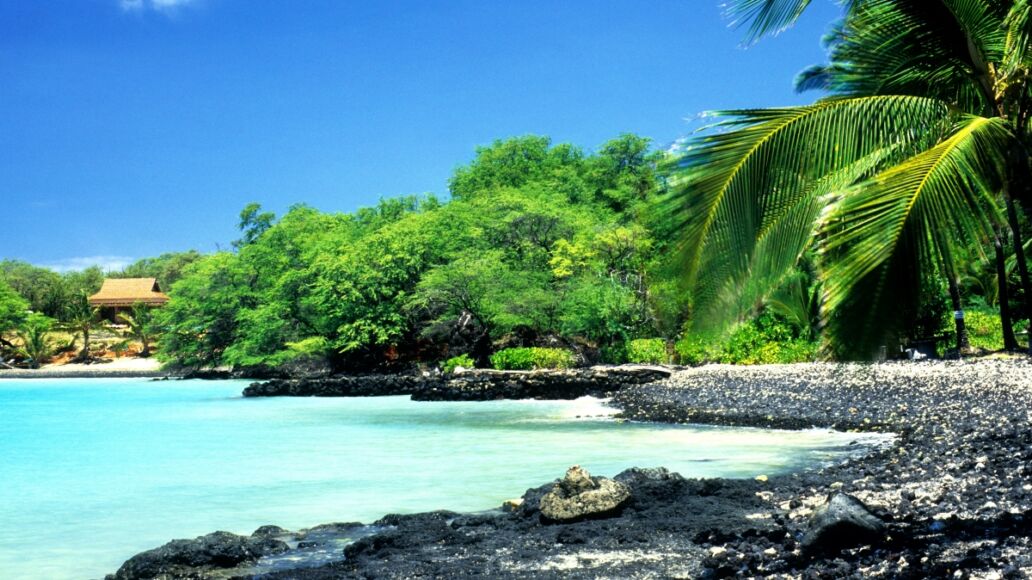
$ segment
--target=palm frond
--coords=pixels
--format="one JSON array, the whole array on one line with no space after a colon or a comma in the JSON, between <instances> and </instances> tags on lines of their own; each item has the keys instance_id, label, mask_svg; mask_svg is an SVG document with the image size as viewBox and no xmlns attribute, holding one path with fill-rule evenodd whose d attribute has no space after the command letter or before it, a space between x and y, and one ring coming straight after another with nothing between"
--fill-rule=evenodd
<instances>
[{"instance_id":1,"label":"palm frond","mask_svg":"<svg viewBox=\"0 0 1032 580\"><path fill-rule=\"evenodd\" d=\"M1032 4L1027 0L1015 0L1006 18L1006 51L1004 59L1004 69L1009 74L1014 72L1020 67L1029 67L1028 58L1032 50Z\"/></svg>"},{"instance_id":2,"label":"palm frond","mask_svg":"<svg viewBox=\"0 0 1032 580\"><path fill-rule=\"evenodd\" d=\"M802 14L809 5L811 0L731 0L725 7L725 12L733 27L740 27L748 24L748 40L752 42L767 34L776 34L791 26Z\"/></svg>"},{"instance_id":3,"label":"palm frond","mask_svg":"<svg viewBox=\"0 0 1032 580\"><path fill-rule=\"evenodd\" d=\"M871 174L878 164L900 161L934 144L949 129L951 112L941 101L912 97L879 96L847 99L828 99L809 106L763 110L733 111L721 127L732 130L703 137L692 144L680 163L666 207L682 237L676 249L688 285L692 288L695 312L692 323L698 326L717 325L741 313L725 309L755 293L745 287L748 283L759 289L779 279L813 238L818 196Z\"/></svg>"},{"instance_id":4,"label":"palm frond","mask_svg":"<svg viewBox=\"0 0 1032 580\"><path fill-rule=\"evenodd\" d=\"M854 5L829 41L830 63L805 70L797 79L797 90L823 89L845 97L881 94L916 95L945 100L968 112L980 114L993 105L989 66L1002 57L1004 44L1004 15L998 7L984 0L868 0Z\"/></svg>"},{"instance_id":5,"label":"palm frond","mask_svg":"<svg viewBox=\"0 0 1032 580\"><path fill-rule=\"evenodd\" d=\"M1006 152L1015 142L1004 120L966 116L947 139L843 193L823 219L821 251L826 265L822 276L826 290L825 310L829 337L839 355L869 356L907 324L901 315L924 291L920 272L935 267L935 250L931 235L938 228L949 228L953 238L970 241L991 235L992 225L1001 215L992 194L1003 178Z\"/></svg>"}]
</instances>

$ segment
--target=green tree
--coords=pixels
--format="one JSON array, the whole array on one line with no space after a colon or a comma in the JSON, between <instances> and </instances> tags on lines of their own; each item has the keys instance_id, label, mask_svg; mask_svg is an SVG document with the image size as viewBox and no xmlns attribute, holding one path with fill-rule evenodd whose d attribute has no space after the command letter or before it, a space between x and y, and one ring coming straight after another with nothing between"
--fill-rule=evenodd
<instances>
[{"instance_id":1,"label":"green tree","mask_svg":"<svg viewBox=\"0 0 1032 580\"><path fill-rule=\"evenodd\" d=\"M156 313L156 324L162 331L159 355L162 360L193 367L216 366L222 363L222 353L237 340L237 316L244 304L254 303L247 276L240 266L238 257L225 251L205 257L187 268L184 277L172 287L169 302Z\"/></svg>"},{"instance_id":2,"label":"green tree","mask_svg":"<svg viewBox=\"0 0 1032 580\"><path fill-rule=\"evenodd\" d=\"M19 327L24 321L28 313L29 303L20 296L5 282L3 278L0 278L0 347L13 348L13 344L4 338L4 334Z\"/></svg>"},{"instance_id":3,"label":"green tree","mask_svg":"<svg viewBox=\"0 0 1032 580\"><path fill-rule=\"evenodd\" d=\"M839 356L866 357L907 329L923 295L931 291L924 273L940 268L944 258L934 239L937 231L950 231L954 242L967 245L991 238L998 249L1009 238L1020 242L1013 201L1028 172L1028 87L1025 82L1028 15L1020 10L1025 2L868 0L848 4L846 19L832 34L831 65L804 73L801 88L821 86L834 94L810 106L725 112L724 131L700 137L681 159L676 191L671 200L682 229L681 260L693 291L695 327L714 326L743 317L780 285L815 239L820 249L824 315L831 344ZM791 23L809 2L797 0L740 0L731 3L731 12L757 36Z\"/></svg>"},{"instance_id":4,"label":"green tree","mask_svg":"<svg viewBox=\"0 0 1032 580\"><path fill-rule=\"evenodd\" d=\"M503 252L497 250L474 256L463 256L428 271L420 279L414 293L406 306L421 311L430 321L423 334L439 332L438 326L444 327L449 334L469 334L467 350L480 366L487 366L492 352L492 339L520 328L545 330L548 326L550 294L546 275L514 270L505 262Z\"/></svg>"},{"instance_id":5,"label":"green tree","mask_svg":"<svg viewBox=\"0 0 1032 580\"><path fill-rule=\"evenodd\" d=\"M154 318L154 313L153 308L141 303L137 303L133 307L131 312L123 312L119 314L119 318L128 326L130 335L141 343L142 348L139 356L145 358L151 356L151 344L153 343L156 333Z\"/></svg>"},{"instance_id":6,"label":"green tree","mask_svg":"<svg viewBox=\"0 0 1032 580\"><path fill-rule=\"evenodd\" d=\"M61 316L69 300L69 295L66 283L60 274L48 269L35 266L22 261L6 260L0 263L0 275L10 287L29 303L29 307L32 311L44 314L53 318L57 318Z\"/></svg>"},{"instance_id":7,"label":"green tree","mask_svg":"<svg viewBox=\"0 0 1032 580\"><path fill-rule=\"evenodd\" d=\"M176 281L182 277L186 267L202 258L202 254L194 250L183 252L167 253L151 258L143 258L131 264L118 273L109 273L110 277L135 278L155 278L163 290L168 291Z\"/></svg>"},{"instance_id":8,"label":"green tree","mask_svg":"<svg viewBox=\"0 0 1032 580\"><path fill-rule=\"evenodd\" d=\"M65 322L68 329L82 337L82 347L75 360L79 362L90 363L93 359L90 348L91 338L97 330L107 327L107 323L100 318L99 308L89 306L87 293L83 290L67 308Z\"/></svg>"},{"instance_id":9,"label":"green tree","mask_svg":"<svg viewBox=\"0 0 1032 580\"><path fill-rule=\"evenodd\" d=\"M13 329L20 325L27 315L29 308L29 303L20 296L0 277L0 333Z\"/></svg>"},{"instance_id":10,"label":"green tree","mask_svg":"<svg viewBox=\"0 0 1032 580\"><path fill-rule=\"evenodd\" d=\"M564 300L575 295L573 284L613 286L626 297L627 312L636 332L651 324L653 301L648 291L649 270L658 253L645 226L638 224L638 212L653 199L658 182L647 140L625 135L591 156L570 145L552 145L548 138L530 137L506 140L479 150L474 161L454 174L451 200L444 204L430 195L390 198L350 214L326 214L298 205L278 220L264 220L257 205L246 208L241 221L245 230L258 226L234 252L206 256L185 268L183 277L169 289L172 301L157 314L163 331L159 354L163 359L189 365L281 365L298 356L325 356L338 370L364 370L441 355L446 348L479 342L478 351L489 353L498 339L525 343L579 340L573 326L562 324ZM468 336L457 338L448 334L465 317ZM560 273L563 259L571 259L569 273ZM588 252L585 264L569 251Z\"/></svg>"},{"instance_id":11,"label":"green tree","mask_svg":"<svg viewBox=\"0 0 1032 580\"><path fill-rule=\"evenodd\" d=\"M27 317L17 333L18 339L20 344L16 351L27 360L30 368L37 369L52 356L53 348L49 335L54 323L53 319L37 313L33 313Z\"/></svg>"},{"instance_id":12,"label":"green tree","mask_svg":"<svg viewBox=\"0 0 1032 580\"><path fill-rule=\"evenodd\" d=\"M261 211L262 207L260 203L252 202L243 208L239 216L238 228L242 233L242 238L231 243L233 247L238 249L253 243L264 233L272 227L276 217L274 213Z\"/></svg>"},{"instance_id":13,"label":"green tree","mask_svg":"<svg viewBox=\"0 0 1032 580\"><path fill-rule=\"evenodd\" d=\"M584 154L579 148L565 144L553 146L549 138L540 136L528 136L496 141L491 146L478 148L473 163L457 169L449 184L453 199L467 200L505 188L519 189L533 183L549 185L553 192L565 194L568 201L582 200L588 196L587 186L582 180Z\"/></svg>"}]
</instances>

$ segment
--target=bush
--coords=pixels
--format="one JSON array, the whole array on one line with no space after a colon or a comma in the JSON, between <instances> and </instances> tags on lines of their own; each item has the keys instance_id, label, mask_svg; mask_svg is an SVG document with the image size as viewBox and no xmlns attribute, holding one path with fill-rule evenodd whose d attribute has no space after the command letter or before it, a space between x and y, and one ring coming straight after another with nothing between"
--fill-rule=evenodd
<instances>
[{"instance_id":1,"label":"bush","mask_svg":"<svg viewBox=\"0 0 1032 580\"><path fill-rule=\"evenodd\" d=\"M677 359L681 364L690 365L699 365L716 361L720 354L720 347L719 343L697 335L686 335L675 343L674 348Z\"/></svg>"},{"instance_id":2,"label":"bush","mask_svg":"<svg viewBox=\"0 0 1032 580\"><path fill-rule=\"evenodd\" d=\"M441 367L443 372L447 374L453 373L457 367L460 367L468 369L474 368L475 364L472 358L467 354L463 354L458 356L450 358L443 362Z\"/></svg>"},{"instance_id":3,"label":"bush","mask_svg":"<svg viewBox=\"0 0 1032 580\"><path fill-rule=\"evenodd\" d=\"M602 363L607 364L619 365L628 362L627 343L619 342L612 345L604 346L599 349L599 357Z\"/></svg>"},{"instance_id":4,"label":"bush","mask_svg":"<svg viewBox=\"0 0 1032 580\"><path fill-rule=\"evenodd\" d=\"M981 306L965 309L965 323L968 333L970 346L976 349L983 349L989 351L996 351L1004 349L1003 333L998 309ZM1024 327L1024 321L1019 321L1014 327L1016 332L1020 332Z\"/></svg>"},{"instance_id":5,"label":"bush","mask_svg":"<svg viewBox=\"0 0 1032 580\"><path fill-rule=\"evenodd\" d=\"M627 343L627 358L628 362L638 364L665 364L669 362L665 340L658 338L650 339L638 339L632 340Z\"/></svg>"},{"instance_id":6,"label":"bush","mask_svg":"<svg viewBox=\"0 0 1032 580\"><path fill-rule=\"evenodd\" d=\"M572 367L574 363L573 354L565 349L532 347L533 348L514 348L504 349L491 356L491 363L494 368L500 370L564 369Z\"/></svg>"},{"instance_id":7,"label":"bush","mask_svg":"<svg viewBox=\"0 0 1032 580\"><path fill-rule=\"evenodd\" d=\"M729 364L783 364L812 361L818 357L818 343L798 337L790 326L771 314L766 314L753 321L738 326L723 340L697 336L687 336L675 343L675 351L681 364L697 365L711 362Z\"/></svg>"}]
</instances>

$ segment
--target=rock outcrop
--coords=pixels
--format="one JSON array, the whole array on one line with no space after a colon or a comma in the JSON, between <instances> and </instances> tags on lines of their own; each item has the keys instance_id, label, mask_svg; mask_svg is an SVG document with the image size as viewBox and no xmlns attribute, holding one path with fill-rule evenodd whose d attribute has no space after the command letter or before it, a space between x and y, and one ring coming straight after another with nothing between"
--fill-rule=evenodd
<instances>
[{"instance_id":1,"label":"rock outcrop","mask_svg":"<svg viewBox=\"0 0 1032 580\"><path fill-rule=\"evenodd\" d=\"M472 401L506 399L573 399L587 395L605 396L628 386L644 384L668 378L672 371L661 367L637 366L626 365L613 367L601 366L579 369L520 371L471 370L449 375L436 374L414 375L346 375L301 379L276 379L251 384L242 392L245 397L291 396L348 397L410 395L414 400L429 401Z\"/></svg>"},{"instance_id":2,"label":"rock outcrop","mask_svg":"<svg viewBox=\"0 0 1032 580\"><path fill-rule=\"evenodd\" d=\"M803 547L810 553L827 553L856 546L877 543L884 534L885 526L883 521L869 510L865 504L855 497L844 493L834 493L829 497L828 502L814 510L809 523L809 529L802 542Z\"/></svg>"},{"instance_id":3,"label":"rock outcrop","mask_svg":"<svg viewBox=\"0 0 1032 580\"><path fill-rule=\"evenodd\" d=\"M552 490L541 498L539 508L542 516L548 520L560 522L569 522L591 517L601 517L615 514L631 497L630 489L625 485L608 478L598 477L591 477L587 471L579 466L573 466L567 472L564 478L555 484Z\"/></svg>"},{"instance_id":4,"label":"rock outcrop","mask_svg":"<svg viewBox=\"0 0 1032 580\"><path fill-rule=\"evenodd\" d=\"M219 531L190 540L174 540L160 547L136 555L124 563L114 575L109 575L108 580L127 580L161 578L188 578L205 577L215 570L236 568L244 563L256 561L263 556L284 552L289 549L287 544L267 534L257 534L250 537Z\"/></svg>"}]
</instances>

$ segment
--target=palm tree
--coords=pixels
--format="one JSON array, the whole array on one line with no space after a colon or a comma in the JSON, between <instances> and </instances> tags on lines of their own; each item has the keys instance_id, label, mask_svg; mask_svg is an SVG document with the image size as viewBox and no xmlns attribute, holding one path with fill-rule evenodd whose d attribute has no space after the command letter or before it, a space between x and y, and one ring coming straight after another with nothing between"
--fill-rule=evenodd
<instances>
[{"instance_id":1,"label":"palm tree","mask_svg":"<svg viewBox=\"0 0 1032 580\"><path fill-rule=\"evenodd\" d=\"M149 357L151 353L150 346L154 338L153 323L153 313L149 307L141 303L136 303L132 309L132 313L120 313L119 316L129 327L129 332L131 336L141 342L142 348L139 356L144 358Z\"/></svg>"},{"instance_id":2,"label":"palm tree","mask_svg":"<svg viewBox=\"0 0 1032 580\"><path fill-rule=\"evenodd\" d=\"M723 112L719 130L694 140L680 159L671 205L683 233L679 254L693 290L695 326L721 324L742 316L779 286L806 250L815 246L820 254L824 317L831 348L840 356L869 356L906 330L921 295L931 290L921 272L956 269L947 264L950 244L969 246L988 238L1001 250L1007 239L1013 242L1022 283L1031 296L1014 198L1027 196L1032 93L1026 79L1032 67L1029 39L1032 21L1026 0L853 0L846 3L846 15L829 36L830 64L805 71L797 81L800 89L821 88L832 94L809 106ZM737 22L751 22L751 38L789 26L809 4L808 0L735 0L730 11Z\"/></svg>"},{"instance_id":3,"label":"palm tree","mask_svg":"<svg viewBox=\"0 0 1032 580\"><path fill-rule=\"evenodd\" d=\"M68 329L82 336L83 342L82 348L75 360L85 363L91 362L90 343L91 335L97 330L108 326L101 318L99 308L90 307L86 294L82 293L69 307L67 315L67 325Z\"/></svg>"},{"instance_id":4,"label":"palm tree","mask_svg":"<svg viewBox=\"0 0 1032 580\"><path fill-rule=\"evenodd\" d=\"M53 346L50 341L49 334L53 320L41 314L34 313L30 315L17 333L20 345L17 349L18 353L27 359L31 368L36 369L49 359L53 351Z\"/></svg>"}]
</instances>

